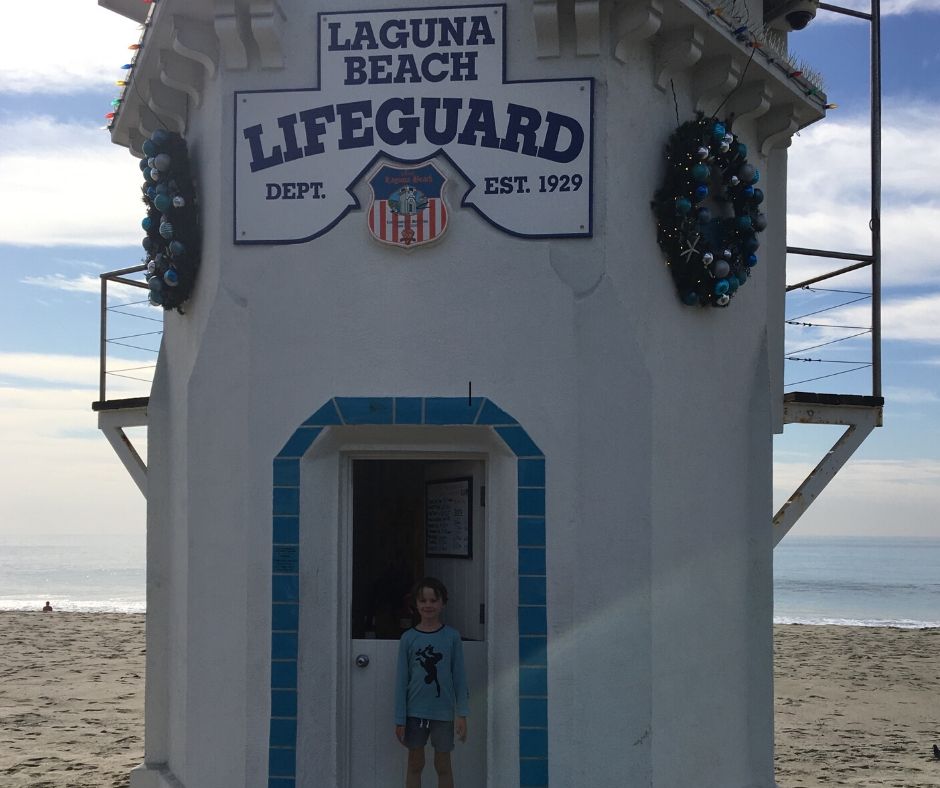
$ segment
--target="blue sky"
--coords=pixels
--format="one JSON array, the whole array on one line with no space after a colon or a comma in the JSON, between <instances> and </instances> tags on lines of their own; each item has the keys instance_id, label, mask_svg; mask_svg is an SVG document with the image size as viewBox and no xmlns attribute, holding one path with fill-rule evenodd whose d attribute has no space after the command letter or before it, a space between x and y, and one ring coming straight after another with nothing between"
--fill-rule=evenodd
<instances>
[{"instance_id":1,"label":"blue sky","mask_svg":"<svg viewBox=\"0 0 940 788\"><path fill-rule=\"evenodd\" d=\"M61 539L63 535L144 534L144 502L97 427L89 404L97 398L99 273L138 263L141 210L136 162L100 129L139 30L133 23L98 8L93 0L52 0L42 26L23 2L5 9L0 42L0 278L3 295L0 319L0 494L4 503L0 538ZM906 0L884 5L884 340L885 427L875 432L797 526L799 535L939 535L940 487L940 183L940 0ZM805 31L790 36L791 51L823 75L830 101L840 104L826 120L802 132L790 147L789 244L868 251L867 80L868 25L822 13ZM775 440L775 488L779 504L838 437L838 428L793 426ZM159 310L132 304L113 320L111 336L148 333L158 329ZM867 370L799 386L803 390L869 393ZM791 296L787 314L793 316L851 299L848 294L814 293ZM868 360L867 336L802 355L841 360ZM837 330L792 328L788 333L788 351L842 336ZM869 325L865 301L825 313L831 323ZM115 346L111 354L111 368L153 363L153 353ZM788 382L846 368L837 364L788 363ZM790 283L822 270L817 262L790 258ZM145 385L114 377L110 397L146 394ZM840 279L827 286L862 291L869 287L865 273ZM129 342L154 349L157 339L147 335ZM134 291L116 294L127 303L140 298Z\"/></svg>"}]
</instances>

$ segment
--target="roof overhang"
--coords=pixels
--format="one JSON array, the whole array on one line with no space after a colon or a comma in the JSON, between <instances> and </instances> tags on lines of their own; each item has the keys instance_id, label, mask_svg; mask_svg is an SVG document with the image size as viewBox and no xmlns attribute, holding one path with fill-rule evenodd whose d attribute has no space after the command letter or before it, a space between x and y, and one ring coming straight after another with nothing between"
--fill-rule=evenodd
<instances>
[{"instance_id":1,"label":"roof overhang","mask_svg":"<svg viewBox=\"0 0 940 788\"><path fill-rule=\"evenodd\" d=\"M142 0L98 0L98 5L113 12L140 23L144 22L149 12L149 6Z\"/></svg>"}]
</instances>

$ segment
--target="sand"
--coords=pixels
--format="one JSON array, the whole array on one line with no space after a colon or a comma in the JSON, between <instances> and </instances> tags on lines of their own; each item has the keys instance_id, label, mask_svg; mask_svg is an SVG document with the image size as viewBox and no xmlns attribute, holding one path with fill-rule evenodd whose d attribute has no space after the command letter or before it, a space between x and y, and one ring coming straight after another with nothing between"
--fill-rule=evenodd
<instances>
[{"instance_id":1,"label":"sand","mask_svg":"<svg viewBox=\"0 0 940 788\"><path fill-rule=\"evenodd\" d=\"M915 788L940 786L940 761L933 757L932 744L940 744L940 629L922 630L789 625L775 627L775 690L776 772L780 788L805 788L834 785Z\"/></svg>"},{"instance_id":2,"label":"sand","mask_svg":"<svg viewBox=\"0 0 940 788\"><path fill-rule=\"evenodd\" d=\"M143 757L144 616L92 613L22 613L0 612L0 787L5 788L109 788L129 785L129 772Z\"/></svg>"},{"instance_id":3,"label":"sand","mask_svg":"<svg viewBox=\"0 0 940 788\"><path fill-rule=\"evenodd\" d=\"M940 760L933 759L932 744L940 742L940 631L786 625L776 627L776 771L780 788L808 788L837 785L903 788L940 787ZM0 612L0 787L5 788L116 788L128 785L128 773L143 757L144 618L140 615Z\"/></svg>"}]
</instances>

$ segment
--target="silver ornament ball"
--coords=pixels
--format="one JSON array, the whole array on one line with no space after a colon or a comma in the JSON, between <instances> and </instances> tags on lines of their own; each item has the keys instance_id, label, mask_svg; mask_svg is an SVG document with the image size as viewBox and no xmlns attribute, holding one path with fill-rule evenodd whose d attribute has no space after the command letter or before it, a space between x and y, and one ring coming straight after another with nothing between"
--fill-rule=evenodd
<instances>
[{"instance_id":1,"label":"silver ornament ball","mask_svg":"<svg viewBox=\"0 0 940 788\"><path fill-rule=\"evenodd\" d=\"M730 302L730 296L727 294L723 294L717 298L716 302L718 305L723 307L728 305Z\"/></svg>"},{"instance_id":2,"label":"silver ornament ball","mask_svg":"<svg viewBox=\"0 0 940 788\"><path fill-rule=\"evenodd\" d=\"M730 266L728 262L724 260L719 260L714 265L712 270L715 277L721 279L727 277L730 272Z\"/></svg>"}]
</instances>

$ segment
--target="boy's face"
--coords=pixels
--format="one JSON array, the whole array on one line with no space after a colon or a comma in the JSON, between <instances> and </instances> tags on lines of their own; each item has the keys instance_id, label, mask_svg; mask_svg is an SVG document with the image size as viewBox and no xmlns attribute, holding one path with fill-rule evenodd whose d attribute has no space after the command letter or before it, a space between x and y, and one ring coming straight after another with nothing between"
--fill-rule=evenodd
<instances>
[{"instance_id":1,"label":"boy's face","mask_svg":"<svg viewBox=\"0 0 940 788\"><path fill-rule=\"evenodd\" d=\"M439 619L443 610L444 605L442 600L432 588L423 587L418 590L416 597L416 607L423 621Z\"/></svg>"}]
</instances>

